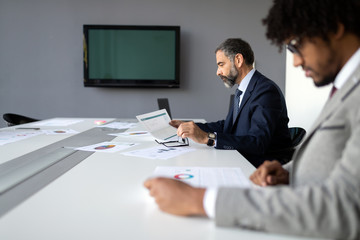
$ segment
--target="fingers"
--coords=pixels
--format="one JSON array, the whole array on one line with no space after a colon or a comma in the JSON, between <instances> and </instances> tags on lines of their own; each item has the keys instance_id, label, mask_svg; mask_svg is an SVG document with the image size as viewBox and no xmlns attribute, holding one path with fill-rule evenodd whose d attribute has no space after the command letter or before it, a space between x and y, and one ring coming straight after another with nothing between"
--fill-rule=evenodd
<instances>
[{"instance_id":1,"label":"fingers","mask_svg":"<svg viewBox=\"0 0 360 240\"><path fill-rule=\"evenodd\" d=\"M171 120L169 123L170 125L176 128L178 128L183 122L179 120Z\"/></svg>"},{"instance_id":2,"label":"fingers","mask_svg":"<svg viewBox=\"0 0 360 240\"><path fill-rule=\"evenodd\" d=\"M177 135L183 138L188 137L191 133L193 128L192 124L194 124L194 122L185 122L178 120L171 120L168 124L178 129L177 131Z\"/></svg>"},{"instance_id":3,"label":"fingers","mask_svg":"<svg viewBox=\"0 0 360 240\"><path fill-rule=\"evenodd\" d=\"M250 180L256 184L261 186L265 186L277 184L276 174L282 167L280 163L276 161L266 161L250 176Z\"/></svg>"},{"instance_id":4,"label":"fingers","mask_svg":"<svg viewBox=\"0 0 360 240\"><path fill-rule=\"evenodd\" d=\"M261 185L264 186L266 186L271 183L267 181L270 180L271 180L271 176L268 176L272 173L273 169L273 164L269 161L265 161L264 164L261 165L261 168L259 172L259 180Z\"/></svg>"},{"instance_id":5,"label":"fingers","mask_svg":"<svg viewBox=\"0 0 360 240\"><path fill-rule=\"evenodd\" d=\"M172 214L185 216L190 215L206 215L205 211L203 207L203 197L205 193L205 189L195 188L181 181L176 180L167 178L154 178L145 181L144 186L149 189L149 192L152 197L154 197L155 201L161 210Z\"/></svg>"},{"instance_id":6,"label":"fingers","mask_svg":"<svg viewBox=\"0 0 360 240\"><path fill-rule=\"evenodd\" d=\"M154 196L154 192L155 192L157 188L161 188L164 183L167 179L165 178L159 177L155 177L157 178L151 178L147 180L142 184L148 189L151 196Z\"/></svg>"},{"instance_id":7,"label":"fingers","mask_svg":"<svg viewBox=\"0 0 360 240\"><path fill-rule=\"evenodd\" d=\"M144 186L149 190L149 195L153 197L157 194L155 194L156 192L156 184L154 184L155 179L154 181L154 179L149 179L144 182Z\"/></svg>"},{"instance_id":8,"label":"fingers","mask_svg":"<svg viewBox=\"0 0 360 240\"><path fill-rule=\"evenodd\" d=\"M258 185L263 186L265 181L266 184L266 179L264 179L264 175L266 177L268 174L268 168L267 170L266 165L268 161L266 161L260 166L259 166L257 170L250 176L250 180L254 183Z\"/></svg>"},{"instance_id":9,"label":"fingers","mask_svg":"<svg viewBox=\"0 0 360 240\"><path fill-rule=\"evenodd\" d=\"M149 179L145 181L143 185L148 189L150 190L150 189L152 185L152 179Z\"/></svg>"},{"instance_id":10,"label":"fingers","mask_svg":"<svg viewBox=\"0 0 360 240\"><path fill-rule=\"evenodd\" d=\"M188 129L184 130L183 125L179 125L181 126L179 128L178 126L177 135L182 138L190 137L189 131L187 130Z\"/></svg>"},{"instance_id":11,"label":"fingers","mask_svg":"<svg viewBox=\"0 0 360 240\"><path fill-rule=\"evenodd\" d=\"M196 142L201 143L207 143L207 133L203 131L192 121L190 122L184 122L179 126L177 131L177 135L183 138L190 138Z\"/></svg>"},{"instance_id":12,"label":"fingers","mask_svg":"<svg viewBox=\"0 0 360 240\"><path fill-rule=\"evenodd\" d=\"M262 186L274 185L281 184L288 184L289 182L289 172L283 168L281 164L277 161L266 161L251 175L250 180L252 181L256 184Z\"/></svg>"},{"instance_id":13,"label":"fingers","mask_svg":"<svg viewBox=\"0 0 360 240\"><path fill-rule=\"evenodd\" d=\"M181 138L189 137L193 136L193 134L195 126L194 122L184 122L180 124L177 131L178 136L183 137Z\"/></svg>"},{"instance_id":14,"label":"fingers","mask_svg":"<svg viewBox=\"0 0 360 240\"><path fill-rule=\"evenodd\" d=\"M269 175L265 177L267 178L266 179L265 183L263 183L265 186L270 185L276 185L277 183L277 178L273 176Z\"/></svg>"}]
</instances>

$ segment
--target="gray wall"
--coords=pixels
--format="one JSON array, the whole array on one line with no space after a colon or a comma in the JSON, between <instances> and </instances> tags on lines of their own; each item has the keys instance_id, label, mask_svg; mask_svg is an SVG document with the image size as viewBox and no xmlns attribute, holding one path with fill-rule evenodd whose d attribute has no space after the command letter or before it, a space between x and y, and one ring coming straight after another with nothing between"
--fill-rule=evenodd
<instances>
[{"instance_id":1,"label":"gray wall","mask_svg":"<svg viewBox=\"0 0 360 240\"><path fill-rule=\"evenodd\" d=\"M278 83L281 89L285 90L285 54L279 53L276 47L271 45L265 38L265 30L260 21L267 13L272 1L267 0L103 0L0 0L0 114L8 112L18 113L42 119L54 117L117 117L132 118L139 114L157 110L157 97L169 98L173 118L201 118L212 121L224 118L228 110L229 95L235 91L226 89L216 74L216 64L214 50L220 42L229 37L240 37L248 41L254 49L257 69ZM132 89L110 88L83 88L82 55L82 24L164 25L181 25L181 89ZM6 126L1 120L0 127Z\"/></svg>"}]
</instances>

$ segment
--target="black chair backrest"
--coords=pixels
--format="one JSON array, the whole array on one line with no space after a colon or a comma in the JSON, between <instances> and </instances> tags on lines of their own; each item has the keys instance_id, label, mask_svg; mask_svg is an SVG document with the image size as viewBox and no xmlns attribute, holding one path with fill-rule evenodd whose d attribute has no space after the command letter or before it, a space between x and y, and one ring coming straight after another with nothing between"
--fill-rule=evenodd
<instances>
[{"instance_id":1,"label":"black chair backrest","mask_svg":"<svg viewBox=\"0 0 360 240\"><path fill-rule=\"evenodd\" d=\"M167 98L158 98L157 100L159 109L166 109L167 112L170 118L172 119L172 116L170 110L169 102Z\"/></svg>"},{"instance_id":2,"label":"black chair backrest","mask_svg":"<svg viewBox=\"0 0 360 240\"><path fill-rule=\"evenodd\" d=\"M278 160L281 164L284 164L290 161L295 150L296 146L300 144L302 140L306 133L305 129L304 129L300 127L291 127L290 129L289 127L290 139L291 143L289 147L283 149L277 150L270 150L268 154L270 158Z\"/></svg>"},{"instance_id":3,"label":"black chair backrest","mask_svg":"<svg viewBox=\"0 0 360 240\"><path fill-rule=\"evenodd\" d=\"M3 119L7 122L8 126L12 126L22 124L38 121L40 120L17 114L9 113L7 113L3 115Z\"/></svg>"},{"instance_id":4,"label":"black chair backrest","mask_svg":"<svg viewBox=\"0 0 360 240\"><path fill-rule=\"evenodd\" d=\"M289 128L290 136L292 144L292 147L297 147L295 146L299 145L306 133L305 129L304 129L300 127L291 127L293 128Z\"/></svg>"}]
</instances>

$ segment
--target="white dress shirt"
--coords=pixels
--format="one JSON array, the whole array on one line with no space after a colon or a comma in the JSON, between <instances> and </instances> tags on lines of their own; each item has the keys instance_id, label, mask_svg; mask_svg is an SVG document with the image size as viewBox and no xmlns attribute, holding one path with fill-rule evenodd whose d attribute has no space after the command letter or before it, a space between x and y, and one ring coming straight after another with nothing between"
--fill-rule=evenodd
<instances>
[{"instance_id":1,"label":"white dress shirt","mask_svg":"<svg viewBox=\"0 0 360 240\"><path fill-rule=\"evenodd\" d=\"M336 77L333 84L338 90L343 86L350 75L356 70L356 66L359 61L360 63L360 47L351 57L348 61L340 71Z\"/></svg>"},{"instance_id":2,"label":"white dress shirt","mask_svg":"<svg viewBox=\"0 0 360 240\"><path fill-rule=\"evenodd\" d=\"M252 69L242 80L239 85L238 88L242 93L240 96L239 104L239 108L240 107L243 97L245 94L247 88L249 84L251 79L255 72L255 69Z\"/></svg>"}]
</instances>

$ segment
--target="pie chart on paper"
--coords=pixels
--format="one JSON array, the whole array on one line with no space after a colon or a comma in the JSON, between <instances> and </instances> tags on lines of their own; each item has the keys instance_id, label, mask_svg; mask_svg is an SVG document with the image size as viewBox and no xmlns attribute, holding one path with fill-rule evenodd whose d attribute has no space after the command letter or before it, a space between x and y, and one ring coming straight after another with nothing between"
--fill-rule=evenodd
<instances>
[{"instance_id":1,"label":"pie chart on paper","mask_svg":"<svg viewBox=\"0 0 360 240\"><path fill-rule=\"evenodd\" d=\"M194 176L190 174L186 174L182 173L180 174L178 174L174 176L175 179L184 180L193 178Z\"/></svg>"},{"instance_id":2,"label":"pie chart on paper","mask_svg":"<svg viewBox=\"0 0 360 240\"><path fill-rule=\"evenodd\" d=\"M116 146L117 145L102 145L104 146L100 146L93 148L96 150L104 150L112 148Z\"/></svg>"}]
</instances>

